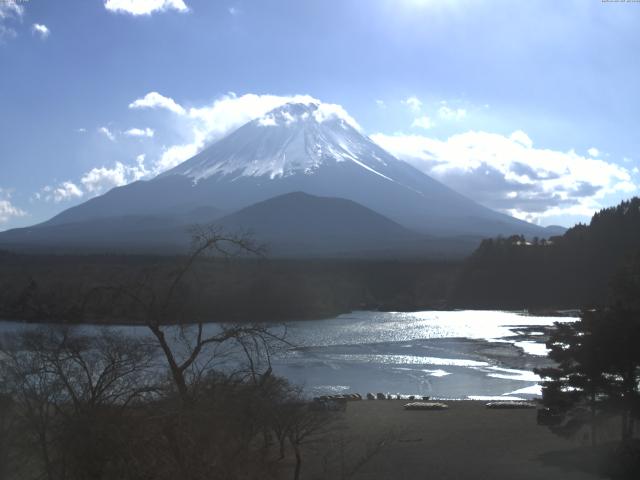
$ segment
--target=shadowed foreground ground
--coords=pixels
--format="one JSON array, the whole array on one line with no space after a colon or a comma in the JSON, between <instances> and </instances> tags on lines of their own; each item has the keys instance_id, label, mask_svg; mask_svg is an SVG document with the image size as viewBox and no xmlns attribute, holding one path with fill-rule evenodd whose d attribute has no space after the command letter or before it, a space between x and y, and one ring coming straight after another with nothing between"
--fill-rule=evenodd
<instances>
[{"instance_id":1,"label":"shadowed foreground ground","mask_svg":"<svg viewBox=\"0 0 640 480\"><path fill-rule=\"evenodd\" d=\"M574 455L577 447L581 447L580 440L570 441L554 436L547 428L536 425L536 410L491 410L485 408L485 402L466 401L448 402L449 411L406 411L402 408L403 400L351 402L345 416L334 424L330 436L322 441L309 443L305 448L302 479L349 478L361 480L445 479L460 480L467 479L480 480L559 479L566 480L599 478L575 469L553 466L561 462L548 461L562 455L563 450ZM588 456L588 449L581 450Z\"/></svg>"}]
</instances>

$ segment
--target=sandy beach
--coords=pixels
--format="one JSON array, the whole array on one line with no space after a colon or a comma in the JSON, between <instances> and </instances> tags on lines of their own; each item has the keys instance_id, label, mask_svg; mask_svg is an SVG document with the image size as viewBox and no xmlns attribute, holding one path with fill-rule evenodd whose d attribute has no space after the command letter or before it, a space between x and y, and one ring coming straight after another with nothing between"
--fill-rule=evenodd
<instances>
[{"instance_id":1,"label":"sandy beach","mask_svg":"<svg viewBox=\"0 0 640 480\"><path fill-rule=\"evenodd\" d=\"M331 433L322 441L311 442L305 446L302 479L351 478L360 480L447 479L500 480L559 479L566 480L593 479L599 477L571 468L558 466L557 458L564 458L563 452L573 452L570 456L574 459L576 450L583 456L585 447L579 439L567 440L554 435L545 427L536 425L536 410L492 410L485 407L486 402L474 401L447 401L449 409L440 411L407 411L402 407L407 401L398 400L350 402L344 416L331 427Z\"/></svg>"}]
</instances>

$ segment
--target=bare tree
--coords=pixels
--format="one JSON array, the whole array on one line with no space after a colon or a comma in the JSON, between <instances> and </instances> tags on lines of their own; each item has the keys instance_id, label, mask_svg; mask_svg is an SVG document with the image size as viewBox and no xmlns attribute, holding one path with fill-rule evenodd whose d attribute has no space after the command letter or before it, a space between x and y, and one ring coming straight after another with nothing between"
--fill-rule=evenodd
<instances>
[{"instance_id":1,"label":"bare tree","mask_svg":"<svg viewBox=\"0 0 640 480\"><path fill-rule=\"evenodd\" d=\"M59 381L51 374L42 357L33 354L24 347L24 343L28 340L27 335L31 336L32 332L24 332L18 336L5 338L2 344L2 359L0 372L4 394L11 396L18 405L18 419L21 431L25 433L25 443L26 449L25 456L29 457L33 450L37 450L41 465L34 465L34 469L42 468L45 478L52 480L56 478L54 454L52 454L53 434L55 427L55 405L59 403L62 396L62 387ZM20 446L14 443L12 447L17 450Z\"/></svg>"},{"instance_id":2,"label":"bare tree","mask_svg":"<svg viewBox=\"0 0 640 480\"><path fill-rule=\"evenodd\" d=\"M28 445L39 460L33 468L49 480L79 479L142 478L198 480L208 478L254 478L266 468L274 468L275 462L269 455L269 438L273 430L269 413L285 394L284 382L272 375L271 357L274 350L283 344L286 331L257 324L206 324L190 305L204 294L199 276L205 257L213 255L227 259L240 255L259 255L263 251L244 236L228 235L216 228L198 228L193 231L193 249L174 270L167 272L166 263L147 269L140 280L126 285L95 287L83 302L116 300L114 304L134 310L151 335L138 338L106 332L97 336L81 335L75 329L59 328L28 331L5 341L3 346L2 373L8 392L18 402L23 429L29 432ZM299 445L305 436L301 430L289 429L287 434ZM153 373L167 373L168 381L159 389ZM166 370L153 361L159 356Z\"/></svg>"},{"instance_id":3,"label":"bare tree","mask_svg":"<svg viewBox=\"0 0 640 480\"><path fill-rule=\"evenodd\" d=\"M250 374L256 378L258 364L267 359L266 370L270 365L270 353L275 345L284 341L284 336L258 323L205 325L205 319L189 317L184 312L185 300L188 296L184 290L187 277L196 277L197 286L197 263L210 255L227 259L243 255L263 255L264 247L255 244L248 234L228 234L216 226L197 226L192 229L192 251L177 268L169 274L169 282L163 288L158 286L157 272L148 272L137 285L107 287L118 296L127 298L142 314L142 321L154 336L167 363L170 375L184 406L193 402L197 380L211 363L215 354L222 350L221 346L231 344L243 352Z\"/></svg>"},{"instance_id":4,"label":"bare tree","mask_svg":"<svg viewBox=\"0 0 640 480\"><path fill-rule=\"evenodd\" d=\"M10 474L11 456L10 439L15 433L13 426L15 416L14 409L14 403L12 397L6 394L0 393L0 480L8 480Z\"/></svg>"},{"instance_id":5,"label":"bare tree","mask_svg":"<svg viewBox=\"0 0 640 480\"><path fill-rule=\"evenodd\" d=\"M127 408L134 400L144 398L156 389L149 379L154 347L134 338L108 330L102 330L98 336L84 336L75 330L60 326L27 330L5 337L1 345L0 374L5 395L9 395L17 405L14 411L24 437L23 445L13 445L27 458L32 458L36 451L39 461L28 462L33 471L41 470L44 477L50 480L69 478L102 478L100 473L113 458L120 439L109 436L123 418Z\"/></svg>"},{"instance_id":6,"label":"bare tree","mask_svg":"<svg viewBox=\"0 0 640 480\"><path fill-rule=\"evenodd\" d=\"M265 413L273 400L271 365L272 352L284 343L285 330L269 328L259 324L207 324L191 306L209 293L202 289L201 268L210 256L226 259L243 255L261 255L264 249L255 245L247 235L230 235L215 227L197 227L192 230L193 242L190 254L172 271L166 273L166 265L147 270L137 283L115 287L100 288L111 293L117 304L130 304L154 338L165 362L177 402L173 404L172 395L165 396L153 417L151 428L159 434L148 444L142 446L140 454L144 457L149 449L160 452L164 459L171 459L171 465L164 469L171 478L195 479L216 477L233 478L255 461L253 453L254 440L261 432L266 446L270 430ZM137 466L146 463L136 460Z\"/></svg>"},{"instance_id":7,"label":"bare tree","mask_svg":"<svg viewBox=\"0 0 640 480\"><path fill-rule=\"evenodd\" d=\"M289 403L285 409L288 419L288 423L286 431L289 442L293 448L295 459L294 480L299 480L302 466L302 455L301 446L310 437L316 434L326 427L330 418L326 412L316 411L310 408L308 403L305 402Z\"/></svg>"}]
</instances>

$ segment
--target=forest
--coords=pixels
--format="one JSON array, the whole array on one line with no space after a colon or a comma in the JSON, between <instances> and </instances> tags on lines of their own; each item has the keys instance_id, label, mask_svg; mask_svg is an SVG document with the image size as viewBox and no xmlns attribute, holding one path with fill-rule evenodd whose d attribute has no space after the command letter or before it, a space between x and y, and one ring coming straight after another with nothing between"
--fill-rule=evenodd
<instances>
[{"instance_id":1,"label":"forest","mask_svg":"<svg viewBox=\"0 0 640 480\"><path fill-rule=\"evenodd\" d=\"M640 417L640 290L640 265L637 258L617 273L611 283L610 294L606 304L598 308L582 310L579 321L566 323L556 322L546 343L553 366L534 370L542 379L542 404L545 408L538 411L538 423L548 426L554 434L573 439L581 433L589 440L591 467L601 476L609 478L637 478L640 474L640 443L637 438L638 422ZM613 425L619 432L618 439L613 441L602 432ZM560 459L565 465L574 461L570 452Z\"/></svg>"},{"instance_id":2,"label":"forest","mask_svg":"<svg viewBox=\"0 0 640 480\"><path fill-rule=\"evenodd\" d=\"M471 257L465 261L452 289L450 304L455 307L545 310L595 307L607 304L616 276L638 264L640 251L640 198L636 197L596 213L588 225L579 224L568 230L564 235L545 239L527 239L521 235L505 238L485 239Z\"/></svg>"},{"instance_id":3,"label":"forest","mask_svg":"<svg viewBox=\"0 0 640 480\"><path fill-rule=\"evenodd\" d=\"M287 260L256 256L231 259L219 255L200 258L181 286L182 317L210 321L282 321L329 317L355 310L415 310L444 308L459 265L453 262L392 260ZM167 288L174 272L184 261L187 256L81 255L29 255L5 253L0 255L0 318L33 322L140 323L140 310L124 296L114 296L114 290L131 291L154 284L158 292Z\"/></svg>"},{"instance_id":4,"label":"forest","mask_svg":"<svg viewBox=\"0 0 640 480\"><path fill-rule=\"evenodd\" d=\"M637 268L640 260L640 199L634 198L595 214L588 225L578 224L561 236L544 239L516 236L483 240L475 252L463 262L426 260L273 259L259 252L234 258L218 253L200 258L181 286L183 303L180 312L184 317L209 321L281 321L329 317L355 310L395 310L402 311L459 308L547 311L603 306L609 302L613 283L625 270ZM158 291L168 288L169 278L187 256L99 255L35 255L0 252L0 318L35 322L42 321L108 323L140 323L140 311L122 295L114 296L114 291L130 291L154 284Z\"/></svg>"}]
</instances>

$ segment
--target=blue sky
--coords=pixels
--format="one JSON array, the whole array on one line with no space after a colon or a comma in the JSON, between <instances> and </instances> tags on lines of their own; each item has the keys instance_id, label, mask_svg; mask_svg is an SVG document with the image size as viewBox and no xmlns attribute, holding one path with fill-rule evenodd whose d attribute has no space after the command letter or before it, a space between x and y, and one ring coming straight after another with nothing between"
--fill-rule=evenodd
<instances>
[{"instance_id":1,"label":"blue sky","mask_svg":"<svg viewBox=\"0 0 640 480\"><path fill-rule=\"evenodd\" d=\"M568 225L587 219L593 211L638 194L640 83L640 3L593 0L480 1L476 0L237 0L0 0L0 230L36 223L118 185L151 176L171 166L292 95L305 94L345 108L375 141L409 163L487 206L545 225L557 223Z\"/></svg>"}]
</instances>

